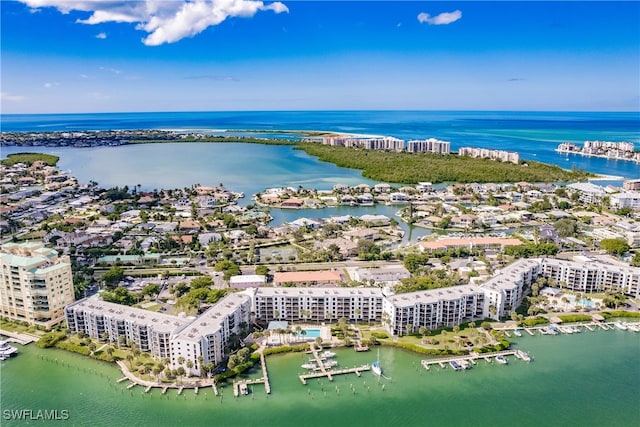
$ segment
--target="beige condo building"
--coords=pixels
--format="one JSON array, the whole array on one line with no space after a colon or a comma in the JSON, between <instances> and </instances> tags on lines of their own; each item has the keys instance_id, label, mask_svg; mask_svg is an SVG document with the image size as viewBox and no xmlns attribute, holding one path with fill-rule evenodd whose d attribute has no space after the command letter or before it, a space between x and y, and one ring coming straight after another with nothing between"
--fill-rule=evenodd
<instances>
[{"instance_id":1,"label":"beige condo building","mask_svg":"<svg viewBox=\"0 0 640 427\"><path fill-rule=\"evenodd\" d=\"M48 329L64 321L64 307L75 300L71 266L69 256L59 256L57 251L46 247L41 243L30 242L28 243L8 243L0 246L0 312L2 317L14 320L23 321L36 326L40 326Z\"/></svg>"}]
</instances>

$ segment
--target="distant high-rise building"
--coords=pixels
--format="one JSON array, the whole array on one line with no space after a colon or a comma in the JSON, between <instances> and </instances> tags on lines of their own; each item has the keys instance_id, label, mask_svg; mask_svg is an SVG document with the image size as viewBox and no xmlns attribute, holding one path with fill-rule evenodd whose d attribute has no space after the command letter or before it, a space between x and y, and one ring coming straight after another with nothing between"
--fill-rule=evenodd
<instances>
[{"instance_id":1,"label":"distant high-rise building","mask_svg":"<svg viewBox=\"0 0 640 427\"><path fill-rule=\"evenodd\" d=\"M69 256L58 256L57 251L45 247L40 243L8 243L0 246L0 312L3 317L28 323L34 325L50 328L64 321L64 307L75 300L71 266Z\"/></svg>"}]
</instances>

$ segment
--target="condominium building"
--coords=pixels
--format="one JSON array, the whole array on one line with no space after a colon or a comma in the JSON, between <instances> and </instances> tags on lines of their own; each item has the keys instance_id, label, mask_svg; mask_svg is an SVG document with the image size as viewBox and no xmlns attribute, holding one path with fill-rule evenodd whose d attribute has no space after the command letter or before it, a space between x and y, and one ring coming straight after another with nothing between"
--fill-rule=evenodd
<instances>
[{"instance_id":1,"label":"condominium building","mask_svg":"<svg viewBox=\"0 0 640 427\"><path fill-rule=\"evenodd\" d=\"M597 262L574 262L555 259L543 259L541 275L553 280L561 288L568 289L572 291L585 293L610 291L615 292L621 292L635 299L640 298L640 268L626 266L606 264Z\"/></svg>"},{"instance_id":2,"label":"condominium building","mask_svg":"<svg viewBox=\"0 0 640 427\"><path fill-rule=\"evenodd\" d=\"M579 196L579 201L583 203L591 204L595 204L600 203L603 198L607 196L605 189L601 186L596 185L588 182L586 183L579 182L567 185L567 189L569 189L578 192Z\"/></svg>"},{"instance_id":3,"label":"condominium building","mask_svg":"<svg viewBox=\"0 0 640 427\"><path fill-rule=\"evenodd\" d=\"M0 246L0 312L3 317L28 323L32 325L40 326L48 329L64 321L64 306L75 301L70 258L66 256L59 256L57 251L45 247L40 243L8 243Z\"/></svg>"},{"instance_id":4,"label":"condominium building","mask_svg":"<svg viewBox=\"0 0 640 427\"><path fill-rule=\"evenodd\" d=\"M433 138L422 140L408 140L406 150L413 153L426 153L449 154L450 152L450 147L451 143L448 141L444 141Z\"/></svg>"},{"instance_id":5,"label":"condominium building","mask_svg":"<svg viewBox=\"0 0 640 427\"><path fill-rule=\"evenodd\" d=\"M383 297L382 290L377 288L257 288L253 296L253 306L256 320L267 322L274 320L303 321L321 322L334 320L344 317L350 321L366 322L370 321L377 322L381 321Z\"/></svg>"},{"instance_id":6,"label":"condominium building","mask_svg":"<svg viewBox=\"0 0 640 427\"><path fill-rule=\"evenodd\" d=\"M73 333L83 333L93 338L102 339L106 336L108 341L119 345L126 343L135 343L141 351L149 352L155 357L162 359L171 357L171 335L177 329L192 321L185 318L103 301L85 298L67 306L64 311L69 331Z\"/></svg>"},{"instance_id":7,"label":"condominium building","mask_svg":"<svg viewBox=\"0 0 640 427\"><path fill-rule=\"evenodd\" d=\"M192 361L191 375L199 375L201 367L200 361L202 356L202 364L212 363L219 364L225 357L231 335L238 333L243 322L248 324L250 318L251 300L248 295L238 293L228 295L200 316L193 318L180 317L92 299L83 299L67 306L64 310L68 327L72 333L82 332L93 338L104 339L119 345L123 342L135 343L141 351L149 352L155 357L161 359L170 358L172 369L181 366L188 370L187 365L180 365L181 359Z\"/></svg>"},{"instance_id":8,"label":"condominium building","mask_svg":"<svg viewBox=\"0 0 640 427\"><path fill-rule=\"evenodd\" d=\"M187 361L191 361L194 366L190 369L194 375L200 375L202 366L212 362L215 366L224 360L231 335L239 333L241 328L249 324L251 309L251 298L245 294L236 293L228 295L193 321L180 327L174 331L171 341L171 363L173 370L181 366L179 362L183 359L185 363L182 367L188 368Z\"/></svg>"},{"instance_id":9,"label":"condominium building","mask_svg":"<svg viewBox=\"0 0 640 427\"><path fill-rule=\"evenodd\" d=\"M457 153L461 156L468 156L476 158L485 158L502 161L503 162L510 162L515 164L519 164L519 153L501 150L497 150L485 148L467 147L460 147Z\"/></svg>"},{"instance_id":10,"label":"condominium building","mask_svg":"<svg viewBox=\"0 0 640 427\"><path fill-rule=\"evenodd\" d=\"M442 326L452 327L465 322L483 318L485 310L485 294L482 289L472 285L463 285L452 287L395 295L386 298L383 303L383 323L388 330L395 335L400 335L414 331L423 326L429 329L435 329Z\"/></svg>"},{"instance_id":11,"label":"condominium building","mask_svg":"<svg viewBox=\"0 0 640 427\"><path fill-rule=\"evenodd\" d=\"M486 306L483 316L491 318L498 319L511 314L522 302L526 294L526 289L540 276L542 269L539 260L533 259L523 259L512 264L499 271L490 279L479 286L485 293L486 297Z\"/></svg>"},{"instance_id":12,"label":"condominium building","mask_svg":"<svg viewBox=\"0 0 640 427\"><path fill-rule=\"evenodd\" d=\"M640 192L636 191L629 191L613 194L610 197L610 208L616 209L629 208L633 210L640 210Z\"/></svg>"}]
</instances>

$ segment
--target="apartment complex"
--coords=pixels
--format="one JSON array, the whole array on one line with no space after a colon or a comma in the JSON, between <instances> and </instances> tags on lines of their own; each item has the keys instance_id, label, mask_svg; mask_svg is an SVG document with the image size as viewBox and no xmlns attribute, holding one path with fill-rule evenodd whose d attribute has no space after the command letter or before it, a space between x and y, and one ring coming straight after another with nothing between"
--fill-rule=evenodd
<instances>
[{"instance_id":1,"label":"apartment complex","mask_svg":"<svg viewBox=\"0 0 640 427\"><path fill-rule=\"evenodd\" d=\"M108 341L120 345L126 343L135 343L141 351L149 352L155 357L162 359L171 357L171 335L177 329L189 323L188 319L128 306L97 300L85 298L67 306L64 311L69 331L73 333L83 333L93 338L102 339L106 334Z\"/></svg>"},{"instance_id":2,"label":"apartment complex","mask_svg":"<svg viewBox=\"0 0 640 427\"><path fill-rule=\"evenodd\" d=\"M501 150L497 150L485 148L467 147L460 147L457 153L461 156L468 156L476 158L484 158L502 161L503 162L510 162L515 164L519 164L519 153Z\"/></svg>"},{"instance_id":3,"label":"apartment complex","mask_svg":"<svg viewBox=\"0 0 640 427\"><path fill-rule=\"evenodd\" d=\"M67 306L64 311L69 330L73 333L82 332L93 338L102 339L107 336L108 341L119 344L124 341L138 345L141 351L150 352L153 356L161 359L169 358L173 369L180 367L179 359L190 360L194 363L190 373L200 375L200 357L203 364L211 363L218 364L225 358L227 345L232 334L238 334L243 323L248 324L250 319L251 303L250 297L244 294L236 293L227 296L200 316L193 318L174 316L97 300L83 299Z\"/></svg>"},{"instance_id":4,"label":"apartment complex","mask_svg":"<svg viewBox=\"0 0 640 427\"><path fill-rule=\"evenodd\" d=\"M618 209L627 208L634 210L640 210L640 192L636 191L629 191L613 194L610 197L610 207L614 209Z\"/></svg>"},{"instance_id":5,"label":"apartment complex","mask_svg":"<svg viewBox=\"0 0 640 427\"><path fill-rule=\"evenodd\" d=\"M256 320L267 322L274 320L303 321L321 322L334 320L344 317L349 321L366 322L380 322L382 313L383 295L382 290L377 288L259 288L254 291L253 300L253 307Z\"/></svg>"},{"instance_id":6,"label":"apartment complex","mask_svg":"<svg viewBox=\"0 0 640 427\"><path fill-rule=\"evenodd\" d=\"M222 362L226 355L226 349L233 334L238 334L243 326L248 326L251 312L251 298L245 294L236 293L228 295L193 321L175 330L171 342L171 364L174 369L180 366L179 361L181 357L186 361L190 360L193 364L192 372L196 375L200 375L200 358L203 365L210 363L216 365Z\"/></svg>"},{"instance_id":7,"label":"apartment complex","mask_svg":"<svg viewBox=\"0 0 640 427\"><path fill-rule=\"evenodd\" d=\"M482 289L472 285L462 285L453 287L395 295L386 298L383 303L383 323L388 330L395 335L410 333L422 326L432 330L442 326L455 326L465 322L483 318L485 310L485 294Z\"/></svg>"},{"instance_id":8,"label":"apartment complex","mask_svg":"<svg viewBox=\"0 0 640 427\"><path fill-rule=\"evenodd\" d=\"M425 140L409 140L407 143L406 151L414 153L427 153L446 154L450 154L450 149L451 143L447 141L444 141L433 138L429 138Z\"/></svg>"},{"instance_id":9,"label":"apartment complex","mask_svg":"<svg viewBox=\"0 0 640 427\"><path fill-rule=\"evenodd\" d=\"M611 292L621 292L633 298L640 298L640 268L626 266L606 264L595 262L573 262L555 259L543 259L541 275L553 280L558 287L584 293L613 291Z\"/></svg>"},{"instance_id":10,"label":"apartment complex","mask_svg":"<svg viewBox=\"0 0 640 427\"><path fill-rule=\"evenodd\" d=\"M59 256L57 251L45 247L40 243L8 243L0 246L0 312L2 316L14 320L23 321L33 325L50 328L64 321L64 307L75 300L70 258L66 256Z\"/></svg>"}]
</instances>

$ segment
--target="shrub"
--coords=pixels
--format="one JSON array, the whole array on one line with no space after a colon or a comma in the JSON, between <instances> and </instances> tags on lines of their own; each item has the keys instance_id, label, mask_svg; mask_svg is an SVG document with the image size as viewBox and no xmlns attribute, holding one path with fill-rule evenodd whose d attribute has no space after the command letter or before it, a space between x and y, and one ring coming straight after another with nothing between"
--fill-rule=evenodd
<instances>
[{"instance_id":1,"label":"shrub","mask_svg":"<svg viewBox=\"0 0 640 427\"><path fill-rule=\"evenodd\" d=\"M36 342L36 346L40 348L49 348L55 346L58 342L66 337L66 334L63 332L51 332L44 335Z\"/></svg>"},{"instance_id":2,"label":"shrub","mask_svg":"<svg viewBox=\"0 0 640 427\"><path fill-rule=\"evenodd\" d=\"M389 337L389 335L385 332L377 332L373 331L375 332L371 332L371 336L378 339L388 339Z\"/></svg>"}]
</instances>

